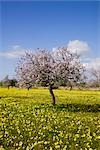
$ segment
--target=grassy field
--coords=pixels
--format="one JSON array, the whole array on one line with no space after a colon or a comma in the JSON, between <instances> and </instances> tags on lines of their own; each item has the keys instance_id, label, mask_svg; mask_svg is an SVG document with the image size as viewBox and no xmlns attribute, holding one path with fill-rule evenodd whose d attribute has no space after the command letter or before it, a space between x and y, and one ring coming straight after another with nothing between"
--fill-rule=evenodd
<instances>
[{"instance_id":1,"label":"grassy field","mask_svg":"<svg viewBox=\"0 0 100 150\"><path fill-rule=\"evenodd\" d=\"M70 91L62 89L63 90L56 90L54 91L56 98L57 102L57 106L52 106L49 91L46 89L32 89L28 91L24 89L11 89L1 88L0 91L0 136L0 149L9 150L100 150L100 91Z\"/></svg>"}]
</instances>

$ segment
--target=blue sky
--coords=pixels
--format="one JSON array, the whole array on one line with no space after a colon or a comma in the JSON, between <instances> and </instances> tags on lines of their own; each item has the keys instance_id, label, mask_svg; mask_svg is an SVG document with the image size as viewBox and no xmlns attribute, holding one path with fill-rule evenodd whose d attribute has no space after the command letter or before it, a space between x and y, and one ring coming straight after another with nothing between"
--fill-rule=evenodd
<instances>
[{"instance_id":1,"label":"blue sky","mask_svg":"<svg viewBox=\"0 0 100 150\"><path fill-rule=\"evenodd\" d=\"M50 1L52 2L40 1L37 2L33 1L15 1L17 2L9 1L10 2L4 1L0 1L0 79L1 79L8 74L11 78L14 74L15 67L19 57L14 57L22 54L21 53L26 49L45 48L50 49L54 48L58 46L72 44L72 47L83 42L83 48L84 46L84 41L86 45L88 53L84 56L87 58L92 59L98 59L99 61L100 55L100 32L99 28L100 22L99 18L100 16L100 2L98 1L54 1L56 2ZM82 50L84 51L86 47Z\"/></svg>"}]
</instances>

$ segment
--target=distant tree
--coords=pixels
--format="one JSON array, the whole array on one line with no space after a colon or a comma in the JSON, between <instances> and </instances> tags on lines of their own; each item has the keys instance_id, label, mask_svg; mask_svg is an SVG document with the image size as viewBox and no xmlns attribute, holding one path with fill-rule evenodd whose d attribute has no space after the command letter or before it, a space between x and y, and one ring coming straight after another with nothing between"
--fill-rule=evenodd
<instances>
[{"instance_id":1,"label":"distant tree","mask_svg":"<svg viewBox=\"0 0 100 150\"><path fill-rule=\"evenodd\" d=\"M92 85L94 85L94 87L100 87L100 68L92 68L91 71L91 73L93 77Z\"/></svg>"},{"instance_id":2,"label":"distant tree","mask_svg":"<svg viewBox=\"0 0 100 150\"><path fill-rule=\"evenodd\" d=\"M9 79L8 76L8 74L2 81L2 85L6 87L8 87L8 90L10 86L15 87L17 84L17 80L15 79Z\"/></svg>"},{"instance_id":3,"label":"distant tree","mask_svg":"<svg viewBox=\"0 0 100 150\"><path fill-rule=\"evenodd\" d=\"M47 86L49 87L49 91L52 98L52 104L55 105L56 101L55 102L55 97L53 91L54 84L56 83L60 84L61 80L64 83L70 82L71 83L72 81L76 83L80 82L82 79L82 74L84 69L82 65L79 60L79 56L76 55L78 54L73 54L66 49L68 48L63 47L62 48L58 48L55 52L51 52L44 49L39 49L35 52L34 53L30 52L26 52L25 54L26 55L22 57L18 63L18 65L16 69L17 77L19 86L22 87L29 88L29 87L39 83L45 86Z\"/></svg>"},{"instance_id":4,"label":"distant tree","mask_svg":"<svg viewBox=\"0 0 100 150\"><path fill-rule=\"evenodd\" d=\"M0 81L0 87L4 86L3 85L2 81Z\"/></svg>"},{"instance_id":5,"label":"distant tree","mask_svg":"<svg viewBox=\"0 0 100 150\"><path fill-rule=\"evenodd\" d=\"M9 79L9 88L10 86L13 87L17 87L17 80L15 79Z\"/></svg>"}]
</instances>

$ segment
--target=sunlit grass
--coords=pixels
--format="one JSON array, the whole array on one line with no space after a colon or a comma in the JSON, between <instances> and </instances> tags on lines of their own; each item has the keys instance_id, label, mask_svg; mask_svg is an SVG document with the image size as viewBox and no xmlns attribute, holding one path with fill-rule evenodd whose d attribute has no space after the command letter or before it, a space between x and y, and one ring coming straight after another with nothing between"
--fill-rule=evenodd
<instances>
[{"instance_id":1,"label":"sunlit grass","mask_svg":"<svg viewBox=\"0 0 100 150\"><path fill-rule=\"evenodd\" d=\"M80 90L73 91L63 90L65 89L59 90L54 90L56 98L57 103L56 107L51 105L51 100L50 95L48 89L33 89L29 90L23 89L14 89L16 88L10 89L2 88L0 91L0 118L1 116L0 123L0 140L1 146L6 150L45 150L45 149L50 150L99 150L100 148L100 91L78 91Z\"/></svg>"}]
</instances>

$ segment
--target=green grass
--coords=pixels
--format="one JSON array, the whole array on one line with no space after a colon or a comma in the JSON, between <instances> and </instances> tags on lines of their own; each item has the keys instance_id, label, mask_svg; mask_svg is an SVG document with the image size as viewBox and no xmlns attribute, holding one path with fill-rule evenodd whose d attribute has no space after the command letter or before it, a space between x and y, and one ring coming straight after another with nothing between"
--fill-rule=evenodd
<instances>
[{"instance_id":1,"label":"green grass","mask_svg":"<svg viewBox=\"0 0 100 150\"><path fill-rule=\"evenodd\" d=\"M54 91L56 98L57 103L55 107L51 105L51 100L49 92L47 89L32 89L28 91L24 89L13 89L15 88L9 90L5 88L0 88L0 98L1 96L0 103L0 143L1 149L10 150L100 150L100 91L70 91L62 89L63 90L56 90Z\"/></svg>"}]
</instances>

